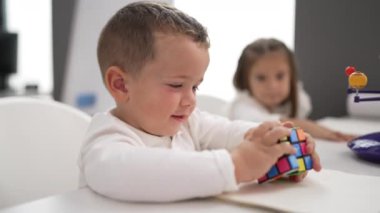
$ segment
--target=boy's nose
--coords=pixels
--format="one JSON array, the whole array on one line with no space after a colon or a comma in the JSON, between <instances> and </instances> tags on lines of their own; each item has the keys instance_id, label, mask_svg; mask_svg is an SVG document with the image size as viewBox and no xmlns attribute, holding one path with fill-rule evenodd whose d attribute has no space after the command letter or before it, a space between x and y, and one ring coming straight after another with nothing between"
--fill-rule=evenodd
<instances>
[{"instance_id":1,"label":"boy's nose","mask_svg":"<svg viewBox=\"0 0 380 213\"><path fill-rule=\"evenodd\" d=\"M181 102L181 105L184 106L194 106L196 102L196 96L195 94L192 90L187 92L183 95Z\"/></svg>"}]
</instances>

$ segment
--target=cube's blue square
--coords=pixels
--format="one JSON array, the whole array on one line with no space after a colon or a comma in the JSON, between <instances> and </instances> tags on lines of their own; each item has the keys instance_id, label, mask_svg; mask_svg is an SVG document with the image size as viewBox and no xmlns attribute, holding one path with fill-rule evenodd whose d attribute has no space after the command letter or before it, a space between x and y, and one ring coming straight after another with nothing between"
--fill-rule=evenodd
<instances>
[{"instance_id":1,"label":"cube's blue square","mask_svg":"<svg viewBox=\"0 0 380 213\"><path fill-rule=\"evenodd\" d=\"M291 131L290 138L290 142L293 143L298 143L299 142L297 134L296 129L292 129Z\"/></svg>"},{"instance_id":2,"label":"cube's blue square","mask_svg":"<svg viewBox=\"0 0 380 213\"><path fill-rule=\"evenodd\" d=\"M279 173L277 168L275 167L277 166L272 166L272 167L268 173L268 177L271 178L272 178L278 175Z\"/></svg>"},{"instance_id":3,"label":"cube's blue square","mask_svg":"<svg viewBox=\"0 0 380 213\"><path fill-rule=\"evenodd\" d=\"M288 158L290 167L292 168L290 169L298 169L299 167L297 160L297 158L293 155L289 155Z\"/></svg>"},{"instance_id":4,"label":"cube's blue square","mask_svg":"<svg viewBox=\"0 0 380 213\"><path fill-rule=\"evenodd\" d=\"M304 156L304 158L306 170L311 170L312 168L312 160L310 155L306 156Z\"/></svg>"},{"instance_id":5,"label":"cube's blue square","mask_svg":"<svg viewBox=\"0 0 380 213\"><path fill-rule=\"evenodd\" d=\"M301 148L299 143L295 144L293 144L293 146L296 150L296 154L295 154L297 158L302 156L303 155L302 152Z\"/></svg>"}]
</instances>

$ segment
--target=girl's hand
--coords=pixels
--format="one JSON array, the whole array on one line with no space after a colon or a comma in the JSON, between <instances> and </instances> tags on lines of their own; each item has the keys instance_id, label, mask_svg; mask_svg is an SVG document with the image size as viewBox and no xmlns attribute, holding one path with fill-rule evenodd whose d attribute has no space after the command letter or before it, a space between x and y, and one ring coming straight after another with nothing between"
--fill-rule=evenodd
<instances>
[{"instance_id":1,"label":"girl's hand","mask_svg":"<svg viewBox=\"0 0 380 213\"><path fill-rule=\"evenodd\" d=\"M338 141L347 142L352 140L357 137L358 137L357 135L353 135L344 133L338 131L334 131L330 130L325 136L325 139L333 141Z\"/></svg>"},{"instance_id":2,"label":"girl's hand","mask_svg":"<svg viewBox=\"0 0 380 213\"><path fill-rule=\"evenodd\" d=\"M313 137L327 140L332 141L343 142L347 142L357 137L357 135L348 134L337 131L335 131L310 120L295 119L289 120L293 122L298 126L301 127L304 131L309 133L309 134L313 135Z\"/></svg>"}]
</instances>

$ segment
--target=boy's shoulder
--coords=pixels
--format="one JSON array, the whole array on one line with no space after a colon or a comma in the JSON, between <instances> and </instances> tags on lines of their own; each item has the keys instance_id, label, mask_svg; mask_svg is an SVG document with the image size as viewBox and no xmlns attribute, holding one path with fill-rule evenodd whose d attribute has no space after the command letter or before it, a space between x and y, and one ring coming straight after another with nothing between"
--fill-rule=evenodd
<instances>
[{"instance_id":1,"label":"boy's shoulder","mask_svg":"<svg viewBox=\"0 0 380 213\"><path fill-rule=\"evenodd\" d=\"M113 115L111 110L103 112L96 113L93 117L89 126L86 134L84 140L84 144L93 144L105 142L107 143L111 141L121 142L125 142L131 145L136 146L142 146L147 145L142 141L150 141L155 140L156 137L135 128L129 124L123 121L114 115ZM150 140L145 140L148 138Z\"/></svg>"}]
</instances>

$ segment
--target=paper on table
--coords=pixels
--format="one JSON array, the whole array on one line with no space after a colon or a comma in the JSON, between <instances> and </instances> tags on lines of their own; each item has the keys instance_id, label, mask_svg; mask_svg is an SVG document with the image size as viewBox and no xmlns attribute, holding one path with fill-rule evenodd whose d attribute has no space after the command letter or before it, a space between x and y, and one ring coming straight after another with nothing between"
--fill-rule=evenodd
<instances>
[{"instance_id":1,"label":"paper on table","mask_svg":"<svg viewBox=\"0 0 380 213\"><path fill-rule=\"evenodd\" d=\"M253 184L242 186L238 192L224 194L217 197L220 199L246 205L250 205L254 207L262 207L278 211L299 212L380 212L380 177L359 175L324 169L318 173L313 171L309 173L305 180L299 183L294 183L286 181L277 181L263 185Z\"/></svg>"}]
</instances>

